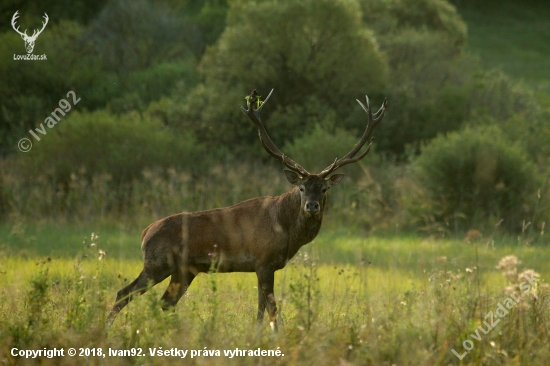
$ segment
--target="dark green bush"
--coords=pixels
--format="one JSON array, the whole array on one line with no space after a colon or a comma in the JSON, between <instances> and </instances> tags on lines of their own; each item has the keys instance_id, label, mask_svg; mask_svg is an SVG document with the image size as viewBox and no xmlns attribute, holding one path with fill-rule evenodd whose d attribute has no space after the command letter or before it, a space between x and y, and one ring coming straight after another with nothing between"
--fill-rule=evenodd
<instances>
[{"instance_id":1,"label":"dark green bush","mask_svg":"<svg viewBox=\"0 0 550 366\"><path fill-rule=\"evenodd\" d=\"M377 135L379 150L404 159L408 152L418 152L418 146L441 133L459 129L470 111L463 107L471 92L470 77L477 67L477 62L463 52L467 35L465 23L454 7L445 0L358 0L363 12L364 23L373 30L382 51L386 54L389 66L388 88L383 92L389 101L388 117ZM349 118L349 124L359 127L363 124L361 117L357 112ZM408 149L406 145L412 145L415 149Z\"/></svg>"},{"instance_id":2,"label":"dark green bush","mask_svg":"<svg viewBox=\"0 0 550 366\"><path fill-rule=\"evenodd\" d=\"M206 80L185 98L179 123L181 128L192 130L201 141L211 144L231 146L250 146L257 141L253 126L241 113L238 106L244 103L244 98L254 87L265 97L273 87L275 92L262 117L270 124L270 115L277 109L289 110L307 103L313 98L324 107L336 111L343 121L356 106L354 99L366 94L375 94L384 87L387 69L385 61L372 34L362 23L359 5L355 2L326 0L284 1L263 0L254 2L242 1L232 2L227 17L227 26L215 45L206 51L199 67ZM293 137L299 137L306 132L303 125L286 132Z\"/></svg>"},{"instance_id":3,"label":"dark green bush","mask_svg":"<svg viewBox=\"0 0 550 366\"><path fill-rule=\"evenodd\" d=\"M354 146L359 141L360 137L356 137L341 128L329 128L325 125L317 124L311 132L299 138L295 139L292 143L288 143L284 146L283 151L304 167L311 173L318 173L332 163L336 157L340 158L349 152ZM343 167L342 172L346 171Z\"/></svg>"},{"instance_id":4,"label":"dark green bush","mask_svg":"<svg viewBox=\"0 0 550 366\"><path fill-rule=\"evenodd\" d=\"M275 141L279 141L281 145L289 144L298 139L302 141L306 139L306 135L311 135L314 131L319 131L323 130L330 134L338 123L339 127L344 127L342 121L338 121L337 115L336 111L320 101L314 96L309 96L304 98L304 104L294 104L286 107L278 105L274 107L268 123L268 131L270 135ZM357 109L362 109L357 105Z\"/></svg>"},{"instance_id":5,"label":"dark green bush","mask_svg":"<svg viewBox=\"0 0 550 366\"><path fill-rule=\"evenodd\" d=\"M49 0L46 7L44 3L33 1L4 1L0 3L0 13L2 19L10 19L16 10L21 14L21 21L29 25L29 28L37 28L41 27L42 18L45 11L50 17L48 27L50 27L61 20L69 20L77 22L81 24L86 24L97 15L109 0L83 0L77 1L55 0ZM10 22L4 20L0 25L0 32L8 31L13 32Z\"/></svg>"},{"instance_id":6,"label":"dark green bush","mask_svg":"<svg viewBox=\"0 0 550 366\"><path fill-rule=\"evenodd\" d=\"M190 17L192 22L194 22L199 27L201 38L204 43L203 47L198 50L204 52L206 45L213 45L225 28L226 24L226 19L228 7L227 0L218 0L214 1L194 1L195 6L199 4L203 6L195 15ZM186 4L185 13L189 14L193 7L193 2L191 2Z\"/></svg>"},{"instance_id":7,"label":"dark green bush","mask_svg":"<svg viewBox=\"0 0 550 366\"><path fill-rule=\"evenodd\" d=\"M425 30L446 36L450 42L459 47L463 46L466 42L467 32L466 24L456 10L454 6L447 1L443 0L358 0L363 10L363 16L365 23L379 35L382 43L387 35L398 33L405 29Z\"/></svg>"},{"instance_id":8,"label":"dark green bush","mask_svg":"<svg viewBox=\"0 0 550 366\"><path fill-rule=\"evenodd\" d=\"M534 165L520 145L507 140L499 128L495 126L476 128L469 128L437 137L423 148L421 154L413 165L413 175L427 197L438 210L436 219L459 231L483 226L487 219L503 220L502 225L512 231L518 230L529 212L533 213L534 197L536 189L536 173Z\"/></svg>"},{"instance_id":9,"label":"dark green bush","mask_svg":"<svg viewBox=\"0 0 550 366\"><path fill-rule=\"evenodd\" d=\"M470 111L463 106L469 101L472 88L469 81L473 69L469 62L471 58L457 53L455 46L449 43L446 37L434 32L412 30L408 29L398 34L387 36L384 42L390 66L390 80L387 95L389 103L387 116L377 135L379 149L397 155L403 154L408 144L418 145L433 138L439 133L443 133L460 128ZM357 110L357 118L349 121L361 130L364 121L364 116Z\"/></svg>"},{"instance_id":10,"label":"dark green bush","mask_svg":"<svg viewBox=\"0 0 550 366\"><path fill-rule=\"evenodd\" d=\"M34 51L35 54L46 54L48 61L34 62L15 61L8 58L0 62L0 133L0 156L17 151L17 141L25 135L27 131L45 118L69 90L74 90L82 100L81 105L93 110L117 94L116 79L112 75L103 73L99 61L84 44L78 43L84 29L75 22L62 21L47 27L47 31L41 34ZM24 44L20 36L12 31L0 34L0 53L6 55L21 54L25 53Z\"/></svg>"},{"instance_id":11,"label":"dark green bush","mask_svg":"<svg viewBox=\"0 0 550 366\"><path fill-rule=\"evenodd\" d=\"M198 81L198 74L195 69L197 63L193 60L182 60L178 61L157 64L147 69L134 71L119 77L119 87L120 93L118 96L107 101L107 107L111 112L120 113L132 111L143 111L150 103L174 92L184 94L190 90Z\"/></svg>"},{"instance_id":12,"label":"dark green bush","mask_svg":"<svg viewBox=\"0 0 550 366\"><path fill-rule=\"evenodd\" d=\"M31 178L46 175L63 185L70 182L72 173L91 178L96 175L108 173L114 183L126 182L142 177L143 170L149 168L163 172L168 168L173 168L190 171L199 164L203 163L201 146L196 143L194 137L188 133L175 133L163 127L159 121L133 114L115 116L103 111L78 113L72 110L69 115L51 129L45 127L47 135L41 137L41 141L33 141L34 146L29 153L17 155L27 176Z\"/></svg>"},{"instance_id":13,"label":"dark green bush","mask_svg":"<svg viewBox=\"0 0 550 366\"><path fill-rule=\"evenodd\" d=\"M539 105L535 99L534 93L526 85L511 78L505 74L500 70L479 70L472 75L472 95L468 107L476 115L480 115L484 114L495 118L500 122L509 118L515 115L520 115L527 119L528 124L537 122L537 118L541 113Z\"/></svg>"},{"instance_id":14,"label":"dark green bush","mask_svg":"<svg viewBox=\"0 0 550 366\"><path fill-rule=\"evenodd\" d=\"M116 0L108 3L83 35L83 40L92 44L106 70L121 73L148 68L158 63L177 60L194 56L192 52L195 31L193 26L174 14L168 6L145 0Z\"/></svg>"}]
</instances>

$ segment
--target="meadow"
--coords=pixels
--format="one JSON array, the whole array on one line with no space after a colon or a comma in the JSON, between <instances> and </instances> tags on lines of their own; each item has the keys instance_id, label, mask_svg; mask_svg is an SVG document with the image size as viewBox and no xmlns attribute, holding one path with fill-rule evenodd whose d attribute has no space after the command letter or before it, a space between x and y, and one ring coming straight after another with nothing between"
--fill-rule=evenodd
<instances>
[{"instance_id":1,"label":"meadow","mask_svg":"<svg viewBox=\"0 0 550 366\"><path fill-rule=\"evenodd\" d=\"M541 1L403 0L338 1L302 0L268 1L175 1L121 0L77 1L52 3L46 11L30 1L1 7L7 19L0 26L3 54L22 53L22 42L7 20L19 10L23 27L40 24L44 10L53 20L37 44L37 53L47 53L49 62L28 64L0 59L0 260L0 363L10 365L442 365L550 365L550 244L548 233L550 198L549 164L550 76L548 5ZM315 240L302 248L274 280L280 331L272 332L267 321L257 324L257 281L254 273L200 274L173 311L162 312L160 298L169 283L167 279L130 303L109 326L105 323L118 291L135 278L142 269L141 232L149 223L171 214L227 206L252 197L281 194L290 188L280 166L260 149L256 132L238 109L251 89L277 90L265 113L270 132L283 151L309 169L321 169L353 147L366 122L354 100L367 92L376 106L388 97L388 113L365 160L347 167L345 181L331 192L322 230ZM82 102L27 154L16 149L18 140L43 121L69 89L82 93ZM281 55L273 68L263 64L274 55ZM63 350L63 356L49 358L52 349Z\"/></svg>"},{"instance_id":2,"label":"meadow","mask_svg":"<svg viewBox=\"0 0 550 366\"><path fill-rule=\"evenodd\" d=\"M461 364L465 365L544 364L550 362L550 352L545 345L548 340L550 292L548 287L550 251L546 245L529 246L516 239L486 239L475 235L465 239L427 239L417 236L362 236L355 230L333 228L323 231L313 243L305 246L286 268L276 273L276 292L281 327L278 333L272 333L267 323L256 325L256 276L244 273L199 275L174 311L161 312L159 299L167 284L163 282L135 300L121 312L110 328L104 323L117 291L140 272L139 230L124 231L107 225L96 227L93 236L86 231L86 225L49 225L21 224L2 226L0 232L2 259L0 263L0 359L7 364L145 364L182 364L181 355L158 356L158 350L187 350L185 364L208 365L232 364L345 365L434 365ZM11 350L71 348L84 356L29 359L11 356ZM503 303L513 290L520 299L501 319L497 317L498 304ZM516 287L524 280L524 270L534 270L539 281L520 297L524 290ZM224 355L224 351L279 350L284 356L251 356L235 353ZM123 356L115 356L119 350L134 352Z\"/></svg>"}]
</instances>

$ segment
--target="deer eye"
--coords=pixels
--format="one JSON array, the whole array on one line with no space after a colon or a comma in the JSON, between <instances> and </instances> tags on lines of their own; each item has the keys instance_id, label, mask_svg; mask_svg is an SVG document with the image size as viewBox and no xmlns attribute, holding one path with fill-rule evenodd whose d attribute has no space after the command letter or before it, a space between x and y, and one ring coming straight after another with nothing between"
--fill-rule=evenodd
<instances>
[{"instance_id":1,"label":"deer eye","mask_svg":"<svg viewBox=\"0 0 550 366\"><path fill-rule=\"evenodd\" d=\"M322 189L322 193L324 193L329 189L325 187L325 188Z\"/></svg>"},{"instance_id":2,"label":"deer eye","mask_svg":"<svg viewBox=\"0 0 550 366\"><path fill-rule=\"evenodd\" d=\"M300 186L299 189L301 192L304 192L304 187L302 186Z\"/></svg>"}]
</instances>

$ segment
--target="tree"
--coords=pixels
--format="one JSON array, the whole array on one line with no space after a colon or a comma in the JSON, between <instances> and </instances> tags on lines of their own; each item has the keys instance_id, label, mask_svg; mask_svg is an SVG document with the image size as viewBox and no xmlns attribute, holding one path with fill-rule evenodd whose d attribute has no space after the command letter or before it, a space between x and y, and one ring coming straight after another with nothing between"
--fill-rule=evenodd
<instances>
[{"instance_id":1,"label":"tree","mask_svg":"<svg viewBox=\"0 0 550 366\"><path fill-rule=\"evenodd\" d=\"M65 98L67 91L74 90L83 100L82 106L92 109L115 95L117 91L110 79L110 75L103 74L99 61L84 44L79 42L83 29L79 24L71 21L63 21L48 27L48 31L41 34L34 53L47 55L47 61L28 62L11 60L7 58L0 62L0 127L0 155L17 152L17 140L25 136L28 130L44 120L61 98ZM0 51L3 55L24 53L22 40L17 33L11 31L0 34Z\"/></svg>"},{"instance_id":2,"label":"tree","mask_svg":"<svg viewBox=\"0 0 550 366\"><path fill-rule=\"evenodd\" d=\"M277 130L285 130L286 135L299 136L304 133L304 126L285 125L285 112L299 105L308 113L307 101L314 100L328 109L336 111L343 122L349 114L351 105L355 104L354 99L366 94L376 95L384 86L386 75L386 64L370 31L363 25L357 3L343 0L293 0L282 2L270 0L252 2L238 1L231 4L227 18L227 27L216 44L207 50L200 66L205 81L186 98L179 121L182 128L194 130L199 138L206 141L236 145L249 144L256 138L252 127L241 115L237 105L244 104L244 96L255 88L265 97L272 87L276 90L270 102L270 108L266 108L265 118L269 120L270 113L277 108L279 118Z\"/></svg>"},{"instance_id":3,"label":"tree","mask_svg":"<svg viewBox=\"0 0 550 366\"><path fill-rule=\"evenodd\" d=\"M391 106L396 105L382 130L377 134L379 151L404 157L408 144L412 147L409 151L418 152L419 145L440 133L459 129L466 117L469 111L461 106L468 102L468 94L471 87L468 83L477 66L476 62L463 51L467 39L466 24L453 6L447 0L359 0L363 13L363 22L374 31L382 51L386 54L389 65L388 89L386 93ZM351 119L350 123L360 129L361 120L358 116Z\"/></svg>"},{"instance_id":4,"label":"tree","mask_svg":"<svg viewBox=\"0 0 550 366\"><path fill-rule=\"evenodd\" d=\"M400 33L405 30L423 30L436 33L445 36L455 47L460 48L466 44L467 34L467 29L466 24L457 12L455 7L446 0L359 0L363 13L363 18L366 24L374 30L382 44L389 35Z\"/></svg>"},{"instance_id":5,"label":"tree","mask_svg":"<svg viewBox=\"0 0 550 366\"><path fill-rule=\"evenodd\" d=\"M172 13L169 8L161 4L154 4L146 0L118 0L109 3L92 23L83 38L93 44L95 52L99 55L106 70L113 71L120 73L148 68L158 63L193 57L191 49L195 43L199 43L197 31L194 27Z\"/></svg>"}]
</instances>

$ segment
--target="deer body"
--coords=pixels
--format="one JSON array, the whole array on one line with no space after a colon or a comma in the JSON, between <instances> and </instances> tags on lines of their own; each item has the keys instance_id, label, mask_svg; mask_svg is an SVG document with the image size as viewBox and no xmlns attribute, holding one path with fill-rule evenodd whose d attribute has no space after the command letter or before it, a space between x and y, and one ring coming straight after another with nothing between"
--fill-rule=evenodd
<instances>
[{"instance_id":1,"label":"deer body","mask_svg":"<svg viewBox=\"0 0 550 366\"><path fill-rule=\"evenodd\" d=\"M153 223L144 230L142 236L142 249L144 260L143 270L133 282L119 291L108 321L113 322L114 317L132 298L135 293L144 293L149 285L155 285L171 275L170 283L162 298L165 310L177 304L196 276L202 272L255 272L258 279L258 321L262 320L267 309L272 329L276 329L276 305L274 293L274 272L283 268L302 246L312 241L318 234L322 223L328 189L339 184L344 174L327 175L342 166L357 161L368 153L369 148L358 156L354 157L368 139L375 125L382 119L385 109L385 102L376 114L370 114L370 108L360 103L369 116L369 124L361 140L344 158L337 160L319 174L311 174L279 150L270 139L259 116L263 103L255 111L252 107L256 101L255 90L247 100L249 109L243 111L258 127L261 142L267 151L291 169L284 171L288 180L295 188L279 196L253 198L229 207L197 212L176 214Z\"/></svg>"},{"instance_id":2,"label":"deer body","mask_svg":"<svg viewBox=\"0 0 550 366\"><path fill-rule=\"evenodd\" d=\"M255 272L267 265L276 270L283 268L302 246L312 241L318 233L321 226L322 216L305 218L300 209L300 199L297 188L293 190L277 197L264 197L254 198L229 207L198 212L177 214L155 222L145 229L142 236L142 249L146 264L151 261L151 267L155 267L155 261L164 260L168 275L174 272L177 267L184 265L192 275L210 271L214 260L217 272Z\"/></svg>"}]
</instances>

